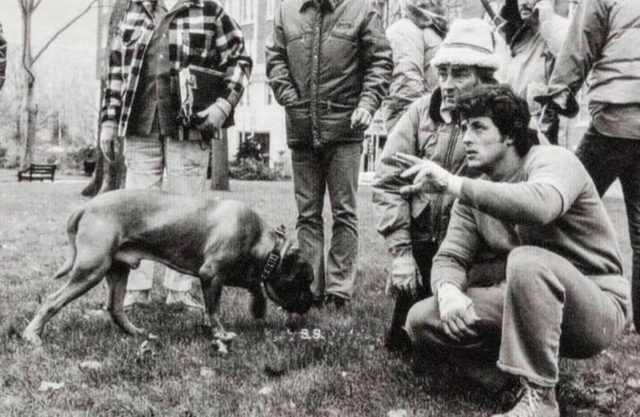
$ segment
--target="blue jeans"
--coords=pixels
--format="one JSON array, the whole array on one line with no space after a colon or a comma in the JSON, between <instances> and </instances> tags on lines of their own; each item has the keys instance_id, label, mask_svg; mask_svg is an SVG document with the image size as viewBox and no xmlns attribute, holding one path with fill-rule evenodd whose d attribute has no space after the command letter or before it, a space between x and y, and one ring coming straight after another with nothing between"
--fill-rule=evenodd
<instances>
[{"instance_id":1,"label":"blue jeans","mask_svg":"<svg viewBox=\"0 0 640 417\"><path fill-rule=\"evenodd\" d=\"M360 159L363 145L359 143L331 144L320 150L308 149L292 149L292 160L294 190L298 213L296 228L298 240L302 254L312 265L314 273L314 281L311 289L318 298L330 293L349 300L352 296L357 265L358 243L357 190ZM325 277L323 209L325 189L328 189L333 219L332 234L327 256Z\"/></svg>"},{"instance_id":2,"label":"blue jeans","mask_svg":"<svg viewBox=\"0 0 640 417\"><path fill-rule=\"evenodd\" d=\"M619 179L622 187L628 222L631 247L633 252L632 273L632 292L633 314L636 330L640 332L640 140L610 137L600 134L591 126L584 136L576 152L595 183L598 193L602 196L616 179Z\"/></svg>"},{"instance_id":3,"label":"blue jeans","mask_svg":"<svg viewBox=\"0 0 640 417\"><path fill-rule=\"evenodd\" d=\"M473 373L481 375L477 368L484 366L487 373L495 371L495 359L499 369L507 374L521 376L540 386L551 387L557 383L559 375L558 364L560 356L579 359L593 356L608 347L622 334L627 320L628 300L619 298L604 289L607 283L616 280L626 280L621 276L586 276L561 256L542 248L531 246L522 246L512 250L507 260L505 281L489 287L470 287L464 291L472 300L476 312L480 319L475 328L479 337L459 342L453 341L444 333L435 296L416 303L409 312L405 328L415 346L419 349L433 352L463 367L474 367Z\"/></svg>"}]
</instances>

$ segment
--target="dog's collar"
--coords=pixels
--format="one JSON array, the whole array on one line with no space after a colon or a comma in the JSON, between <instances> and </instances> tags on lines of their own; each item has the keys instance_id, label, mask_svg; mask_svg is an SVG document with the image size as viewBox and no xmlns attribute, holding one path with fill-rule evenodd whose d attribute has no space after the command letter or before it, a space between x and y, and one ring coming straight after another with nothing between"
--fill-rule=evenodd
<instances>
[{"instance_id":1,"label":"dog's collar","mask_svg":"<svg viewBox=\"0 0 640 417\"><path fill-rule=\"evenodd\" d=\"M265 262L261 275L261 282L266 283L272 279L281 259L286 253L290 244L286 239L286 230L283 224L275 230L276 236L275 243Z\"/></svg>"}]
</instances>

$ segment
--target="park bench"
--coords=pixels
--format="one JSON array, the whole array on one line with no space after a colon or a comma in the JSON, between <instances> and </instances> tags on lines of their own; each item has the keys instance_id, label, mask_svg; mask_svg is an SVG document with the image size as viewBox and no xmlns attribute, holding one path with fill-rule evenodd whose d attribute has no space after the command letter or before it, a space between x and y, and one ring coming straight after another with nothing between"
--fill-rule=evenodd
<instances>
[{"instance_id":1,"label":"park bench","mask_svg":"<svg viewBox=\"0 0 640 417\"><path fill-rule=\"evenodd\" d=\"M23 170L18 171L18 181L27 180L29 181L38 180L42 181L46 179L50 179L53 183L55 173L57 166L54 164L35 164L31 163L29 167Z\"/></svg>"}]
</instances>

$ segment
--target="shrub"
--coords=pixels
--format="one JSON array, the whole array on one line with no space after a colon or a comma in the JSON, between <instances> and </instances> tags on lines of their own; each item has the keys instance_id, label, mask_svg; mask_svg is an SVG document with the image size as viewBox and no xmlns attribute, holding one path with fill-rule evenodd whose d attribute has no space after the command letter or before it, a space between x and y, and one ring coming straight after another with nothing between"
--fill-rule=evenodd
<instances>
[{"instance_id":1,"label":"shrub","mask_svg":"<svg viewBox=\"0 0 640 417\"><path fill-rule=\"evenodd\" d=\"M262 180L271 181L280 179L275 172L271 170L265 162L250 158L246 158L239 161L236 161L230 164L229 171L230 178L244 180Z\"/></svg>"}]
</instances>

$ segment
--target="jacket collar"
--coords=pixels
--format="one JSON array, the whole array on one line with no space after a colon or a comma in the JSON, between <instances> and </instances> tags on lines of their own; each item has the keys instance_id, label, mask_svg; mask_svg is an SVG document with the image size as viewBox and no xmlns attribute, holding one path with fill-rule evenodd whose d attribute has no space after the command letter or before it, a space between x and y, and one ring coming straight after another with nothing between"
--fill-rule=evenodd
<instances>
[{"instance_id":1,"label":"jacket collar","mask_svg":"<svg viewBox=\"0 0 640 417\"><path fill-rule=\"evenodd\" d=\"M429 108L429 116L434 123L439 124L444 124L445 122L440 114L440 108L442 101L442 96L441 87L437 87L433 92L431 96Z\"/></svg>"},{"instance_id":2,"label":"jacket collar","mask_svg":"<svg viewBox=\"0 0 640 417\"><path fill-rule=\"evenodd\" d=\"M311 6L315 6L315 1L319 1L321 5L323 5L333 11L341 4L343 0L303 0L302 2L299 10L302 12L305 8Z\"/></svg>"}]
</instances>

